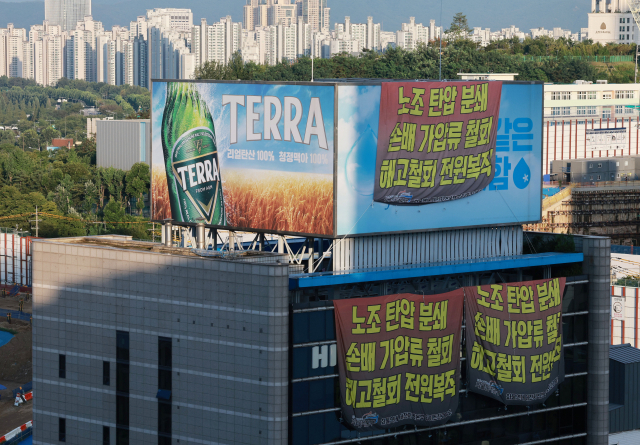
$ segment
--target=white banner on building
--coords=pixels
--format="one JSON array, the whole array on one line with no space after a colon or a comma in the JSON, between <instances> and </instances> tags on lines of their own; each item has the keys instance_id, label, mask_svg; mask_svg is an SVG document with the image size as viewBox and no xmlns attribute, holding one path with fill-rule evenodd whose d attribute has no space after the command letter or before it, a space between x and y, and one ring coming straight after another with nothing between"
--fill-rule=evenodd
<instances>
[{"instance_id":1,"label":"white banner on building","mask_svg":"<svg viewBox=\"0 0 640 445\"><path fill-rule=\"evenodd\" d=\"M612 150L625 149L627 146L627 128L613 128L615 129L606 128L604 129L586 129L586 146L587 150Z\"/></svg>"},{"instance_id":2,"label":"white banner on building","mask_svg":"<svg viewBox=\"0 0 640 445\"><path fill-rule=\"evenodd\" d=\"M617 320L624 320L624 309L625 301L624 297L620 297L612 296L612 300L611 315L612 319Z\"/></svg>"}]
</instances>

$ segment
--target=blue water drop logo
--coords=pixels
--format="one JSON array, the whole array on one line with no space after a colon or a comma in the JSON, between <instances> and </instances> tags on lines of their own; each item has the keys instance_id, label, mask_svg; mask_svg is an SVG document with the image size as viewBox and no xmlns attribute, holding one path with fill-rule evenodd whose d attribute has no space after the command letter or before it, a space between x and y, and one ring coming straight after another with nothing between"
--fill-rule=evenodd
<instances>
[{"instance_id":1,"label":"blue water drop logo","mask_svg":"<svg viewBox=\"0 0 640 445\"><path fill-rule=\"evenodd\" d=\"M529 184L531 180L531 175L530 168L523 157L518 163L515 168L513 172L513 181L516 187L520 189L526 188Z\"/></svg>"}]
</instances>

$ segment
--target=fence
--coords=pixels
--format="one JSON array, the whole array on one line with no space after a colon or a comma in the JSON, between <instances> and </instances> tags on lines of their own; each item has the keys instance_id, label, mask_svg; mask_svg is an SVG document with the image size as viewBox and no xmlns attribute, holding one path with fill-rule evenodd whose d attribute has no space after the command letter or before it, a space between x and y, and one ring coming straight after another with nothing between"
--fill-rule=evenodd
<instances>
[{"instance_id":1,"label":"fence","mask_svg":"<svg viewBox=\"0 0 640 445\"><path fill-rule=\"evenodd\" d=\"M640 247L636 246L615 245L611 245L611 253L626 254L636 255L640 255Z\"/></svg>"},{"instance_id":2,"label":"fence","mask_svg":"<svg viewBox=\"0 0 640 445\"><path fill-rule=\"evenodd\" d=\"M600 55L590 56L538 56L520 55L516 57L522 58L523 61L541 62L550 61L569 61L576 60L588 62L614 63L625 62L635 62L635 57L631 55L604 56Z\"/></svg>"},{"instance_id":3,"label":"fence","mask_svg":"<svg viewBox=\"0 0 640 445\"><path fill-rule=\"evenodd\" d=\"M588 159L592 158L632 156L640 155L640 117L636 115L621 117L616 113L616 117L604 118L593 115L586 115L582 117L569 117L555 116L545 119L543 127L543 175L551 174L551 161L557 160ZM593 149L587 146L587 130L626 128L626 140L616 149ZM584 180L598 180L597 174L592 178L580 178ZM613 179L603 176L599 180Z\"/></svg>"},{"instance_id":4,"label":"fence","mask_svg":"<svg viewBox=\"0 0 640 445\"><path fill-rule=\"evenodd\" d=\"M32 237L26 236L26 232L21 232L11 229L0 228L0 284L17 284L30 287L32 284L32 256L31 251Z\"/></svg>"}]
</instances>

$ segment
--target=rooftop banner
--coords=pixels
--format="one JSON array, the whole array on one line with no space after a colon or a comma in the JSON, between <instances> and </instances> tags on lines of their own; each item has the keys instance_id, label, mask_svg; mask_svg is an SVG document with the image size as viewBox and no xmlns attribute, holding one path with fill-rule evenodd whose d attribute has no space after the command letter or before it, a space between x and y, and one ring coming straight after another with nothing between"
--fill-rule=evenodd
<instances>
[{"instance_id":1,"label":"rooftop banner","mask_svg":"<svg viewBox=\"0 0 640 445\"><path fill-rule=\"evenodd\" d=\"M565 286L565 277L545 280L469 287L464 288L465 293L467 364L468 390L502 401L506 405L530 405L543 403L557 388L564 379L564 354L562 340L562 298Z\"/></svg>"},{"instance_id":2,"label":"rooftop banner","mask_svg":"<svg viewBox=\"0 0 640 445\"><path fill-rule=\"evenodd\" d=\"M374 201L392 205L419 205L451 201L469 197L481 191L493 181L496 168L496 145L502 86L502 81L485 82L383 82L381 88L379 127L374 193Z\"/></svg>"},{"instance_id":3,"label":"rooftop banner","mask_svg":"<svg viewBox=\"0 0 640 445\"><path fill-rule=\"evenodd\" d=\"M446 423L457 410L460 375L460 348L463 301L463 288L449 293L429 296L404 294L334 301L340 387L343 415L346 423L359 431L382 430L404 425L434 426Z\"/></svg>"}]
</instances>

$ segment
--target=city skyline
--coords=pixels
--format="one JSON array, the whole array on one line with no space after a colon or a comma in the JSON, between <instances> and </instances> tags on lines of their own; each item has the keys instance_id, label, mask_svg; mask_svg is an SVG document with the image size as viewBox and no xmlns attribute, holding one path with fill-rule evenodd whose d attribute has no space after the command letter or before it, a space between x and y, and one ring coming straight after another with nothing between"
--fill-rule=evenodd
<instances>
[{"instance_id":1,"label":"city skyline","mask_svg":"<svg viewBox=\"0 0 640 445\"><path fill-rule=\"evenodd\" d=\"M544 0L535 4L516 4L502 0L492 2L493 8L479 7L474 3L466 0L453 5L443 4L442 22L447 28L456 12L463 12L467 17L471 27L498 29L514 26L524 29L543 27L549 29L560 27L576 32L588 25L585 13L589 8L588 1L572 0L560 3ZM244 1L228 2L215 2L200 0L193 0L177 3L170 0L145 0L133 2L124 2L116 0L92 0L92 10L94 19L102 22L107 29L115 25L124 26L148 9L179 7L192 9L194 17L205 18L210 22L217 21L221 17L231 15L234 21L242 22ZM417 22L428 22L433 18L440 25L440 2L432 0L424 2L426 7L416 7L417 3L410 0L400 0L392 3L379 0L370 1L358 0L349 2L343 1L329 0L328 5L331 9L332 27L336 17L340 22L346 16L350 16L354 23L365 23L368 16L373 16L375 22L380 24L383 31L396 31L409 16L415 16ZM30 8L28 12L19 6L26 1L15 0L0 2L0 8L7 11L5 23L0 23L0 27L12 22L17 27L26 27L44 21L44 2L27 1L31 5L42 4L42 9ZM549 8L554 9L554 14L541 13Z\"/></svg>"}]
</instances>

